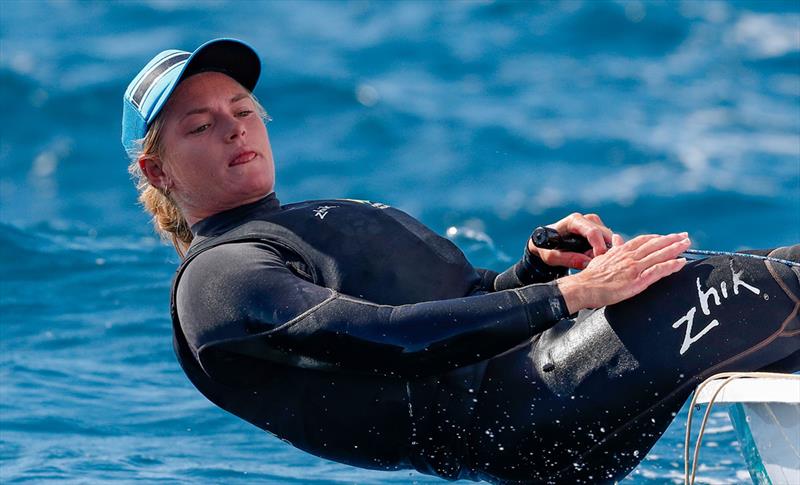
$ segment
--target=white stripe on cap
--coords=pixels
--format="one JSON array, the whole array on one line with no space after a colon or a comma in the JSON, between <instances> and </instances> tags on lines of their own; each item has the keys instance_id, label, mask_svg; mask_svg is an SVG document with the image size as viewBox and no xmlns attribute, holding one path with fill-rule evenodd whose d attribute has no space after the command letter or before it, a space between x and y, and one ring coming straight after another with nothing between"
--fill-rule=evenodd
<instances>
[{"instance_id":1,"label":"white stripe on cap","mask_svg":"<svg viewBox=\"0 0 800 485\"><path fill-rule=\"evenodd\" d=\"M164 51L164 53L169 52L164 58L157 61L155 60L158 56L151 61L152 65L146 70L141 71L128 87L125 94L131 102L135 96L133 95L139 88L142 83L150 76L152 72L166 61L178 55L186 53L183 51L174 50L172 51ZM137 99L140 103L141 98Z\"/></svg>"},{"instance_id":2,"label":"white stripe on cap","mask_svg":"<svg viewBox=\"0 0 800 485\"><path fill-rule=\"evenodd\" d=\"M154 66L144 75L140 79L136 86L131 89L132 93L130 99L131 103L138 109L141 110L144 99L145 100L152 89L168 72L181 65L181 62L186 60L191 55L186 52L177 52L166 57Z\"/></svg>"}]
</instances>

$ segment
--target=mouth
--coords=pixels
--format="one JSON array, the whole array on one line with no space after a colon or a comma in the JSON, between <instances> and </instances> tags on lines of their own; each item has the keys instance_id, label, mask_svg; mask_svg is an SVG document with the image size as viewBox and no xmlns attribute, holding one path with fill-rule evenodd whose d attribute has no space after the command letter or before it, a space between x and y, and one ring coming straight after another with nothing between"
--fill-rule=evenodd
<instances>
[{"instance_id":1,"label":"mouth","mask_svg":"<svg viewBox=\"0 0 800 485\"><path fill-rule=\"evenodd\" d=\"M238 153L231 159L229 163L229 167L244 164L249 162L256 158L258 155L256 152L247 150Z\"/></svg>"}]
</instances>

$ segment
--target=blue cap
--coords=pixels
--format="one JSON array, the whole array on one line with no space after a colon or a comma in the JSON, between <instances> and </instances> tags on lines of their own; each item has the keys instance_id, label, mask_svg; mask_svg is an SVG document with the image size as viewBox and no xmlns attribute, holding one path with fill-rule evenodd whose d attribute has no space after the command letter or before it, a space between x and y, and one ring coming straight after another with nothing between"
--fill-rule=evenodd
<instances>
[{"instance_id":1,"label":"blue cap","mask_svg":"<svg viewBox=\"0 0 800 485\"><path fill-rule=\"evenodd\" d=\"M212 40L203 44L192 53L178 50L166 50L155 56L137 75L128 86L123 98L122 131L122 144L128 153L134 153L139 147L136 141L144 138L150 125L157 116L178 84L193 74L210 71L221 72L236 80L249 91L253 90L259 78L261 67L258 55L250 46L240 40L223 38Z\"/></svg>"}]
</instances>

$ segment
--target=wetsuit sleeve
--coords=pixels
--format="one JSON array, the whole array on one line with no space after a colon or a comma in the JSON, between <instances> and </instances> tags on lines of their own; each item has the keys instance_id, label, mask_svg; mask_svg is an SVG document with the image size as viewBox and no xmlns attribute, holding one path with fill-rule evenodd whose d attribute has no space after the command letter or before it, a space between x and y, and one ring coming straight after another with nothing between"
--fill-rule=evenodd
<instances>
[{"instance_id":1,"label":"wetsuit sleeve","mask_svg":"<svg viewBox=\"0 0 800 485\"><path fill-rule=\"evenodd\" d=\"M499 274L490 270L479 269L478 272L482 278L482 286L489 291L500 291L515 288L519 288L526 285L549 282L568 274L568 268L559 266L557 267L547 265L542 259L537 256L530 253L526 247L520 260L514 265Z\"/></svg>"},{"instance_id":2,"label":"wetsuit sleeve","mask_svg":"<svg viewBox=\"0 0 800 485\"><path fill-rule=\"evenodd\" d=\"M219 246L199 255L186 269L177 288L177 310L184 334L206 372L213 376L215 362L237 354L295 367L411 377L420 377L439 373L486 359L511 348L567 317L566 306L556 284L533 285L511 290L452 299L394 306L377 304L316 285L291 271L279 251L262 243L239 243Z\"/></svg>"},{"instance_id":3,"label":"wetsuit sleeve","mask_svg":"<svg viewBox=\"0 0 800 485\"><path fill-rule=\"evenodd\" d=\"M497 277L500 273L490 269L480 268L474 268L480 277L480 279L476 286L478 290L490 292L496 291L495 286L495 281Z\"/></svg>"}]
</instances>

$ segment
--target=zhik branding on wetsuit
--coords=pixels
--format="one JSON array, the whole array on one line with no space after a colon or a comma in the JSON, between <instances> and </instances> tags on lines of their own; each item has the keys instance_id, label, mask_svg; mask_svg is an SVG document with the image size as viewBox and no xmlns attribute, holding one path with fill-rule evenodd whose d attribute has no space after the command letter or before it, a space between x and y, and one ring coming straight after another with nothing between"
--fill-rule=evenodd
<instances>
[{"instance_id":1,"label":"zhik branding on wetsuit","mask_svg":"<svg viewBox=\"0 0 800 485\"><path fill-rule=\"evenodd\" d=\"M690 348L692 344L698 341L712 329L721 323L715 318L696 334L692 336L692 329L694 324L694 320L697 310L697 306L694 306L680 319L671 325L676 329L686 322L685 336L679 352L681 356ZM700 279L698 276L696 283L701 311L705 316L711 316L711 309L709 306L709 301L712 296L716 306L721 306L720 292L724 299L728 299L729 295L727 285L725 281L721 282L719 293L713 286L704 292L700 284ZM733 260L730 260L730 266L732 278L732 290L734 295L738 295L740 286L757 295L761 293L760 289L743 281L741 278L743 271L735 272L733 265ZM763 297L767 298L766 293Z\"/></svg>"},{"instance_id":2,"label":"zhik branding on wetsuit","mask_svg":"<svg viewBox=\"0 0 800 485\"><path fill-rule=\"evenodd\" d=\"M334 206L322 205L323 206L318 206L314 211L315 216L320 218L322 221L330 209L336 208L338 206Z\"/></svg>"},{"instance_id":3,"label":"zhik branding on wetsuit","mask_svg":"<svg viewBox=\"0 0 800 485\"><path fill-rule=\"evenodd\" d=\"M329 210L339 207L337 206L321 205L314 209L314 215L323 221ZM369 205L375 208L380 209L385 209L391 206L382 203L367 201L368 200L348 199L340 199L346 201Z\"/></svg>"}]
</instances>

